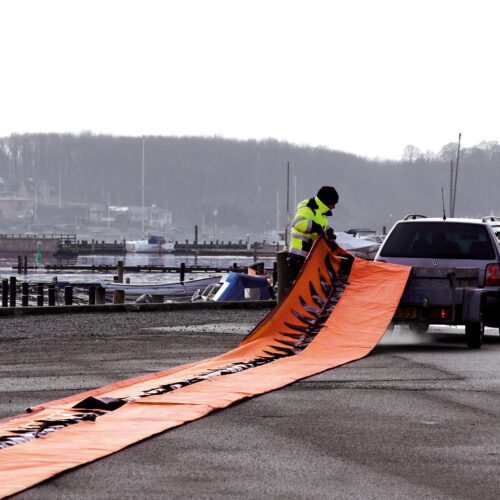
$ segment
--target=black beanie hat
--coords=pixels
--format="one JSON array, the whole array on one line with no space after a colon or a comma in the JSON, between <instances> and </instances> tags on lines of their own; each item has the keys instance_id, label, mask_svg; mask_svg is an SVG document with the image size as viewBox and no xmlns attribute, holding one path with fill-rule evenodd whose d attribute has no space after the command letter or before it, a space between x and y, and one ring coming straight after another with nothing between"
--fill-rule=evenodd
<instances>
[{"instance_id":1,"label":"black beanie hat","mask_svg":"<svg viewBox=\"0 0 500 500\"><path fill-rule=\"evenodd\" d=\"M318 190L317 197L326 205L336 205L339 200L339 196L335 188L331 186L323 186Z\"/></svg>"}]
</instances>

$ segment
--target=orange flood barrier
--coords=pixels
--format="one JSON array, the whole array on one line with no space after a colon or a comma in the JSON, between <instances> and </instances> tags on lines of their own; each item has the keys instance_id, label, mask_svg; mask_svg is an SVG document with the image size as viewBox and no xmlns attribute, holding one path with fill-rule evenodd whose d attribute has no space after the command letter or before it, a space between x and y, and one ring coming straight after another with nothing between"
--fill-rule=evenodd
<instances>
[{"instance_id":1,"label":"orange flood barrier","mask_svg":"<svg viewBox=\"0 0 500 500\"><path fill-rule=\"evenodd\" d=\"M320 239L316 244L293 288L280 305L267 315L236 349L217 357L146 376L121 382L36 407L29 413L0 421L0 496L6 496L23 490L57 474L115 452L142 439L199 418L216 409L224 408L237 401L280 388L290 383L366 356L383 335L393 316L411 270L407 267L346 258L341 250L332 253L324 240Z\"/></svg>"}]
</instances>

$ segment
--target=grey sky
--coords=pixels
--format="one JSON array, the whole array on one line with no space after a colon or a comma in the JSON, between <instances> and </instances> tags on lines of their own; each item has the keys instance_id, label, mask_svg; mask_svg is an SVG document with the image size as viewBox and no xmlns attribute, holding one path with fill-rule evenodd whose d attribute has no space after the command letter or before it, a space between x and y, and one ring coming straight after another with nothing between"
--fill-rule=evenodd
<instances>
[{"instance_id":1,"label":"grey sky","mask_svg":"<svg viewBox=\"0 0 500 500\"><path fill-rule=\"evenodd\" d=\"M0 48L2 59L0 136L16 132L79 132L86 129L97 133L219 136L244 139L270 137L300 144L324 146L372 157L400 158L404 146L411 143L424 150L438 151L442 145L456 140L461 131L465 148L484 140L499 140L500 89L498 56L500 3L493 0L360 0L356 1L236 0L72 0L5 0L0 3Z\"/></svg>"}]
</instances>

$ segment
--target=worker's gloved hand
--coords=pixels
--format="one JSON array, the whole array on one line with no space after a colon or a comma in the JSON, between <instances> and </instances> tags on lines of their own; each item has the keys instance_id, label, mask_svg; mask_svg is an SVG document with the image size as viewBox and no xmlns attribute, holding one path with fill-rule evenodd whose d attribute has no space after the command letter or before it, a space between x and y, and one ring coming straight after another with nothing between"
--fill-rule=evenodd
<instances>
[{"instance_id":1,"label":"worker's gloved hand","mask_svg":"<svg viewBox=\"0 0 500 500\"><path fill-rule=\"evenodd\" d=\"M325 235L325 232L322 226L319 224L313 221L312 223L311 230L312 233L315 233L319 235Z\"/></svg>"},{"instance_id":2,"label":"worker's gloved hand","mask_svg":"<svg viewBox=\"0 0 500 500\"><path fill-rule=\"evenodd\" d=\"M336 236L333 229L334 228L328 227L325 233L326 238L331 241L335 241L336 240Z\"/></svg>"}]
</instances>

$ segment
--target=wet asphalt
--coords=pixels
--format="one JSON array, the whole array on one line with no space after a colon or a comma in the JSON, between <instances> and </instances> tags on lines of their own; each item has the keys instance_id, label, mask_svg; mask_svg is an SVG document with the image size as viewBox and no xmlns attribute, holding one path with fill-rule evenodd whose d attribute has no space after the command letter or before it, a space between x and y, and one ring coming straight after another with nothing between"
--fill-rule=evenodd
<instances>
[{"instance_id":1,"label":"wet asphalt","mask_svg":"<svg viewBox=\"0 0 500 500\"><path fill-rule=\"evenodd\" d=\"M482 350L467 350L460 328L445 328L417 337L401 326L389 331L369 357L252 399L144 441L115 454L61 475L14 497L19 499L282 498L435 498L494 499L500 495L500 337L497 330L489 330ZM9 317L0 317L0 419L21 412L27 407L127 378L210 357L236 347L243 334L267 313L257 310L140 312Z\"/></svg>"}]
</instances>

